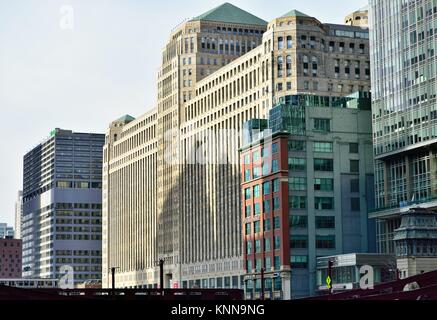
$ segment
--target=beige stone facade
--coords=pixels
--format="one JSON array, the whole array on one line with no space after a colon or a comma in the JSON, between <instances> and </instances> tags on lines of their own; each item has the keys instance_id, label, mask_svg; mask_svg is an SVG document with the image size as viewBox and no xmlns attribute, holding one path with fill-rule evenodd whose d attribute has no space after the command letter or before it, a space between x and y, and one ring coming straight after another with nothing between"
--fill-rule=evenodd
<instances>
[{"instance_id":1,"label":"beige stone facade","mask_svg":"<svg viewBox=\"0 0 437 320\"><path fill-rule=\"evenodd\" d=\"M120 172L119 180L114 180L115 188L117 184L132 185L129 181L153 186L142 201L156 205L148 208L133 198L124 198L140 189L131 190L128 194L106 192L112 188L104 179L106 211L104 222L104 231L107 244L114 243L114 247L104 247L104 257L118 257L114 260L104 258L104 268L115 266L134 254L136 246L132 244L133 239L122 237L116 233L129 231L138 225L138 247L153 251L152 257L165 257L165 286L242 287L243 264L242 257L239 150L242 136L238 134L245 121L254 118L264 118L278 97L300 93L340 96L356 91L370 91L368 31L350 26L324 24L297 11L291 12L264 25L258 21L254 24L209 20L220 15L214 13L186 22L172 33L163 53L163 61L158 77L158 107L154 113L156 130L152 140L144 140L128 146L118 158L105 159L105 165L128 157L124 166L144 156L136 152L151 145L155 146L147 161L157 161L150 167L154 174L143 171ZM131 264L120 271L120 286L150 286L160 281L151 259ZM125 138L134 136L143 129L134 125L142 118L110 129L111 134L128 131ZM140 217L152 216L154 225L144 224L145 220L130 221L133 206L141 210ZM105 156L109 155L120 142L107 141ZM142 231L151 229L157 238L152 242ZM237 130L235 134L217 135L224 129ZM199 163L200 154L207 163ZM169 156L175 163L167 162ZM123 208L117 204L124 201ZM148 271L150 276L142 276Z\"/></svg>"}]
</instances>

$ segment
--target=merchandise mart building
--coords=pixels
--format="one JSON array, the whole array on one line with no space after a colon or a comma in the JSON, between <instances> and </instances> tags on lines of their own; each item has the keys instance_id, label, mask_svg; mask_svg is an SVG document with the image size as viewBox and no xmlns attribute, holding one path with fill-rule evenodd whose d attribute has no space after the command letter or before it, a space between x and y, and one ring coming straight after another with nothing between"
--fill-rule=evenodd
<instances>
[{"instance_id":1,"label":"merchandise mart building","mask_svg":"<svg viewBox=\"0 0 437 320\"><path fill-rule=\"evenodd\" d=\"M437 162L436 154L437 130L437 95L436 61L437 1L396 1L370 0L370 7L373 116L372 114L375 163L375 193L376 209L369 216L377 220L377 246L380 253L395 254L394 231L400 226L402 213L419 206L424 208L437 209L437 186L436 182Z\"/></svg>"},{"instance_id":2,"label":"merchandise mart building","mask_svg":"<svg viewBox=\"0 0 437 320\"><path fill-rule=\"evenodd\" d=\"M172 34L163 52L163 63L158 80L158 107L138 118L124 117L112 123L107 133L104 155L103 224L103 270L117 266L116 286L129 287L156 286L159 282L159 269L156 265L157 258L165 258L165 287L243 287L244 264L241 231L241 211L239 149L243 144L239 134L216 139L214 149L208 147L208 135L227 129L241 132L246 121L256 118L267 118L268 112L280 96L309 93L318 95L343 96L354 91L370 91L370 67L367 29L350 26L325 24L298 11L293 10L268 23L230 4L225 4L179 26ZM200 147L204 151L207 163L200 163L195 156ZM110 275L105 270L102 285L110 287ZM179 161L175 164L168 163L164 157L169 154ZM131 223L132 219L152 222L147 224ZM221 161L223 153L227 156L225 164ZM156 184L151 183L152 177L156 177ZM184 161L193 158L195 163ZM125 184L129 189L124 188L119 184ZM170 129L173 135L167 136Z\"/></svg>"}]
</instances>

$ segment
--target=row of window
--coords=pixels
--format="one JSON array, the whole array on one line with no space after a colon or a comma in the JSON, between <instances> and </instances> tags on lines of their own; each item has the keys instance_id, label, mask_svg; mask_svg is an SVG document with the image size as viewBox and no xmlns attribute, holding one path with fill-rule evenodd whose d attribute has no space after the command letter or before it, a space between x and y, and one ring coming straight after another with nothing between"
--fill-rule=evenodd
<instances>
[{"instance_id":1,"label":"row of window","mask_svg":"<svg viewBox=\"0 0 437 320\"><path fill-rule=\"evenodd\" d=\"M259 239L254 240L254 241L250 240L246 241L246 254L251 254L265 252L270 252L272 249L271 243L271 239L269 238L264 238L263 240ZM281 245L280 240L280 236L274 236L273 239L273 250L279 250Z\"/></svg>"},{"instance_id":2,"label":"row of window","mask_svg":"<svg viewBox=\"0 0 437 320\"><path fill-rule=\"evenodd\" d=\"M267 213L271 212L272 209L271 202L269 199L262 201L262 206L263 213ZM261 203L254 203L254 206L253 213L256 217L257 216L261 214ZM278 197L276 197L272 199L273 203L273 211L276 211L280 209L280 202ZM247 205L245 208L245 214L246 218L248 218L252 216L252 209L251 205Z\"/></svg>"},{"instance_id":3,"label":"row of window","mask_svg":"<svg viewBox=\"0 0 437 320\"><path fill-rule=\"evenodd\" d=\"M252 223L250 222L245 224L245 233L246 235L250 235L252 230L252 224L253 226L253 230L255 234L261 232L261 221L257 220L259 221L255 221ZM270 231L272 230L271 219L267 218L263 220L263 231L265 232ZM281 225L280 221L280 217L274 217L273 220L273 226L274 230L276 230L280 229Z\"/></svg>"},{"instance_id":4,"label":"row of window","mask_svg":"<svg viewBox=\"0 0 437 320\"><path fill-rule=\"evenodd\" d=\"M268 147L264 147L260 150L262 151L257 150L252 152L252 156L253 162L257 162L257 161L261 160L261 156L263 158L270 156L271 154L275 154L278 153L279 149L278 143L273 143L272 146L272 152L270 155L270 148ZM246 164L246 165L251 163L251 156L250 154L246 154L244 157L244 164Z\"/></svg>"}]
</instances>

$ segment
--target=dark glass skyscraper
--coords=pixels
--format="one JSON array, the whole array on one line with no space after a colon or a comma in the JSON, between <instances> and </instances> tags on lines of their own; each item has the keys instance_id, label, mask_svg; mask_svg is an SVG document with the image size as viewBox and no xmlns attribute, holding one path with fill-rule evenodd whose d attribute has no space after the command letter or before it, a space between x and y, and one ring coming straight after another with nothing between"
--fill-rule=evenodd
<instances>
[{"instance_id":1,"label":"dark glass skyscraper","mask_svg":"<svg viewBox=\"0 0 437 320\"><path fill-rule=\"evenodd\" d=\"M23 207L22 226L23 248L23 276L35 278L59 278L63 276L61 268L65 265L73 267L75 284L90 280L101 280L101 247L102 159L104 140L104 134L75 133L67 130L56 129L52 131L50 137L27 153L24 157L23 180Z\"/></svg>"}]
</instances>

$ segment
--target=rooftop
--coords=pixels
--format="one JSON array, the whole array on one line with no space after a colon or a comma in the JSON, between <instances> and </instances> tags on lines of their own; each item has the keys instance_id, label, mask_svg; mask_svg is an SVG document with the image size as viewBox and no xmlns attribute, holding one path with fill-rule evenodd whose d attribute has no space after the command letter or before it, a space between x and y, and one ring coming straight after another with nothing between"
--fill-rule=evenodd
<instances>
[{"instance_id":1,"label":"rooftop","mask_svg":"<svg viewBox=\"0 0 437 320\"><path fill-rule=\"evenodd\" d=\"M297 10L292 10L282 16L280 17L311 17L307 15L306 14L301 12Z\"/></svg>"},{"instance_id":2,"label":"rooftop","mask_svg":"<svg viewBox=\"0 0 437 320\"><path fill-rule=\"evenodd\" d=\"M250 13L239 8L229 3L225 3L194 18L190 21L209 21L231 23L239 24L258 25L263 26L267 25L267 22L255 16Z\"/></svg>"}]
</instances>

